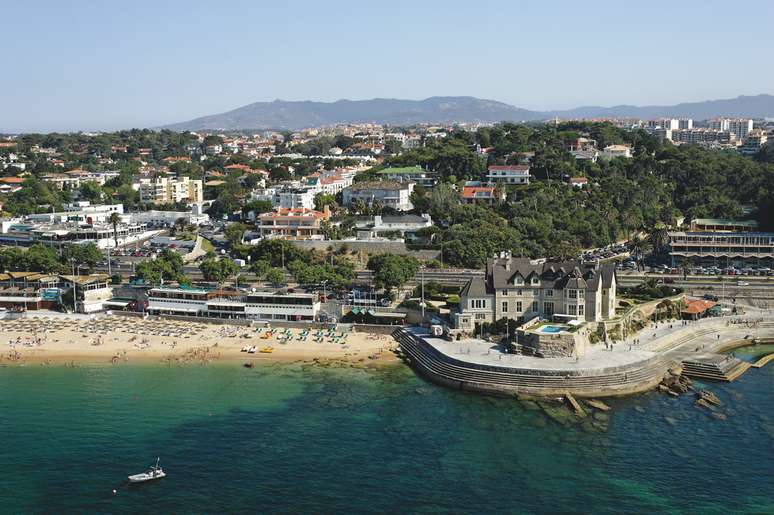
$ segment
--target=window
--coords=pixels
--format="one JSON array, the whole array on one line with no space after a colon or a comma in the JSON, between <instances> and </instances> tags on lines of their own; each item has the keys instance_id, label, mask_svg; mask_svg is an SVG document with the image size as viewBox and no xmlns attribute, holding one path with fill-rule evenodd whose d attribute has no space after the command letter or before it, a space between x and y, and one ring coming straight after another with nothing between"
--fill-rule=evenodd
<instances>
[{"instance_id":1,"label":"window","mask_svg":"<svg viewBox=\"0 0 774 515\"><path fill-rule=\"evenodd\" d=\"M502 296L507 296L508 294L508 290L502 290Z\"/></svg>"},{"instance_id":2,"label":"window","mask_svg":"<svg viewBox=\"0 0 774 515\"><path fill-rule=\"evenodd\" d=\"M583 316L584 314L584 306L583 304L579 304L578 307L578 315Z\"/></svg>"},{"instance_id":3,"label":"window","mask_svg":"<svg viewBox=\"0 0 774 515\"><path fill-rule=\"evenodd\" d=\"M548 297L552 297L553 295L553 289L546 289L545 291L545 295Z\"/></svg>"},{"instance_id":4,"label":"window","mask_svg":"<svg viewBox=\"0 0 774 515\"><path fill-rule=\"evenodd\" d=\"M470 301L470 305L471 309L482 309L486 308L486 300L484 299L473 299Z\"/></svg>"},{"instance_id":5,"label":"window","mask_svg":"<svg viewBox=\"0 0 774 515\"><path fill-rule=\"evenodd\" d=\"M579 300L584 298L584 290L582 290L582 289L577 291Z\"/></svg>"},{"instance_id":6,"label":"window","mask_svg":"<svg viewBox=\"0 0 774 515\"><path fill-rule=\"evenodd\" d=\"M571 304L572 305L568 305L568 314L573 316L576 315L576 310L577 312L576 306Z\"/></svg>"},{"instance_id":7,"label":"window","mask_svg":"<svg viewBox=\"0 0 774 515\"><path fill-rule=\"evenodd\" d=\"M568 290L569 298L574 299L578 298L577 297L578 290L573 289L569 289L571 290Z\"/></svg>"},{"instance_id":8,"label":"window","mask_svg":"<svg viewBox=\"0 0 774 515\"><path fill-rule=\"evenodd\" d=\"M507 313L508 311L508 303L509 302L506 301L502 302L502 311L503 313Z\"/></svg>"},{"instance_id":9,"label":"window","mask_svg":"<svg viewBox=\"0 0 774 515\"><path fill-rule=\"evenodd\" d=\"M538 301L533 301L532 304L532 311L534 312L538 312L539 308L539 306Z\"/></svg>"},{"instance_id":10,"label":"window","mask_svg":"<svg viewBox=\"0 0 774 515\"><path fill-rule=\"evenodd\" d=\"M554 311L554 303L552 302L544 302L544 315L548 317L549 316L553 315Z\"/></svg>"},{"instance_id":11,"label":"window","mask_svg":"<svg viewBox=\"0 0 774 515\"><path fill-rule=\"evenodd\" d=\"M523 295L523 291L522 289L518 289L516 292L517 297L518 296L522 296Z\"/></svg>"},{"instance_id":12,"label":"window","mask_svg":"<svg viewBox=\"0 0 774 515\"><path fill-rule=\"evenodd\" d=\"M531 280L531 284L534 285L539 285L539 278L535 277L534 276Z\"/></svg>"},{"instance_id":13,"label":"window","mask_svg":"<svg viewBox=\"0 0 774 515\"><path fill-rule=\"evenodd\" d=\"M522 311L522 303L521 301L517 301L516 304L516 311L517 313L521 313Z\"/></svg>"},{"instance_id":14,"label":"window","mask_svg":"<svg viewBox=\"0 0 774 515\"><path fill-rule=\"evenodd\" d=\"M524 282L522 278L523 277L517 276L514 279L514 284L516 285L520 285L524 283Z\"/></svg>"},{"instance_id":15,"label":"window","mask_svg":"<svg viewBox=\"0 0 774 515\"><path fill-rule=\"evenodd\" d=\"M484 314L476 314L475 317L476 320L484 320L486 317L486 315Z\"/></svg>"}]
</instances>

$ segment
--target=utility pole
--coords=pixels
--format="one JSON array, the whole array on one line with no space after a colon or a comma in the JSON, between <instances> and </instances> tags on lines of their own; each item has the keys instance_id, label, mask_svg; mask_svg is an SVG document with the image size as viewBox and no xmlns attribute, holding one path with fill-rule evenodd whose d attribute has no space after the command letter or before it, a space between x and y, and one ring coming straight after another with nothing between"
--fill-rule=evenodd
<instances>
[{"instance_id":1,"label":"utility pole","mask_svg":"<svg viewBox=\"0 0 774 515\"><path fill-rule=\"evenodd\" d=\"M77 313L77 282L75 272L75 260L73 260L72 263L73 277L72 275L73 281L73 302L74 314Z\"/></svg>"},{"instance_id":2,"label":"utility pole","mask_svg":"<svg viewBox=\"0 0 774 515\"><path fill-rule=\"evenodd\" d=\"M424 324L425 312L425 302L424 298L425 294L424 287L424 266L420 266L421 280L421 306L422 320Z\"/></svg>"}]
</instances>

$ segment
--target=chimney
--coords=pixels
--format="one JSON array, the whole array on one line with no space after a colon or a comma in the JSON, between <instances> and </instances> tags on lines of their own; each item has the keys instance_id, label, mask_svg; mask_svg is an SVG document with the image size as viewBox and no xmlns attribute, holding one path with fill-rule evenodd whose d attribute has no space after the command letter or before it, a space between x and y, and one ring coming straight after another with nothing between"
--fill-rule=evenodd
<instances>
[{"instance_id":1,"label":"chimney","mask_svg":"<svg viewBox=\"0 0 774 515\"><path fill-rule=\"evenodd\" d=\"M505 260L505 269L506 271L510 271L511 269L511 261L510 257L506 257Z\"/></svg>"}]
</instances>

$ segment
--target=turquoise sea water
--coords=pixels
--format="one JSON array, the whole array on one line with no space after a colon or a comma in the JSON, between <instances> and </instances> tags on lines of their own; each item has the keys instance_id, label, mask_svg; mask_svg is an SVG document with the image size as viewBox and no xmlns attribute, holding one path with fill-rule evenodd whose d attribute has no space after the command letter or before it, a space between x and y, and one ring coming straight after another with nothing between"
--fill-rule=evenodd
<instances>
[{"instance_id":1,"label":"turquoise sea water","mask_svg":"<svg viewBox=\"0 0 774 515\"><path fill-rule=\"evenodd\" d=\"M589 426L562 426L531 406L511 400L460 393L429 384L401 365L378 371L308 368L287 365L245 369L233 364L171 368L160 366L0 367L0 511L64 513L122 512L441 513L774 513L774 366L750 371L735 383L709 385L725 403L721 411L728 417L723 421L694 406L690 395L676 399L654 393L609 402L614 407L605 432L590 431ZM123 478L146 468L159 455L169 477L140 487L126 487Z\"/></svg>"}]
</instances>

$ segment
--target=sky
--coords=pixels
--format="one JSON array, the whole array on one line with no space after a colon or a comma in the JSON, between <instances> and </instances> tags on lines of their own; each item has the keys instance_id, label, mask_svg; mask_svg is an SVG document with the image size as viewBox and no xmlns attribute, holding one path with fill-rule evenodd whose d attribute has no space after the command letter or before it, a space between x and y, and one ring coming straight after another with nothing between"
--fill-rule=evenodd
<instances>
[{"instance_id":1,"label":"sky","mask_svg":"<svg viewBox=\"0 0 774 515\"><path fill-rule=\"evenodd\" d=\"M392 98L420 99L432 96L471 95L536 110L563 109L585 105L670 104L774 92L774 29L774 1L752 0L737 5L713 0L587 1L392 0L388 2L296 0L292 2L168 0L97 1L26 0L2 3L0 78L0 132L103 130L157 126L222 112L257 101Z\"/></svg>"}]
</instances>

